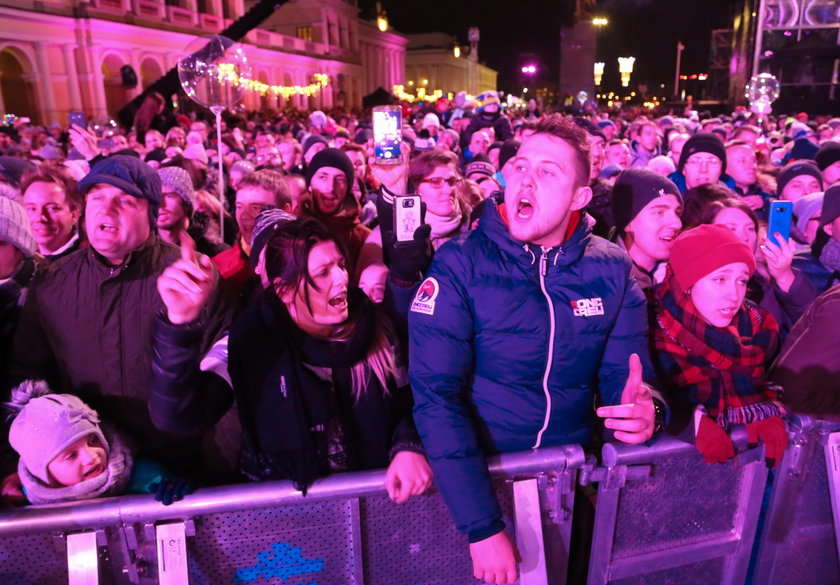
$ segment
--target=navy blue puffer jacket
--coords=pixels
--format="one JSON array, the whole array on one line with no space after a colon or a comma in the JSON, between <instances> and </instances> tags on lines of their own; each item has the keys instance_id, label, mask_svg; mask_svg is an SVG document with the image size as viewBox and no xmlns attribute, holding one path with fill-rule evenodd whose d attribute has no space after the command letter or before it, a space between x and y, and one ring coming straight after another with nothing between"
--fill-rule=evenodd
<instances>
[{"instance_id":1,"label":"navy blue puffer jacket","mask_svg":"<svg viewBox=\"0 0 840 585\"><path fill-rule=\"evenodd\" d=\"M629 371L629 354L639 353L646 371L650 373L645 298L631 275L631 259L615 245L592 234L582 219L562 246L545 250L513 239L495 206L487 206L476 230L441 247L411 306L409 317L410 347L410 377L415 399L415 420L435 474L435 481L460 529L474 543L504 528L486 469L485 454L572 443L587 443L593 434L594 404L618 405Z\"/></svg>"}]
</instances>

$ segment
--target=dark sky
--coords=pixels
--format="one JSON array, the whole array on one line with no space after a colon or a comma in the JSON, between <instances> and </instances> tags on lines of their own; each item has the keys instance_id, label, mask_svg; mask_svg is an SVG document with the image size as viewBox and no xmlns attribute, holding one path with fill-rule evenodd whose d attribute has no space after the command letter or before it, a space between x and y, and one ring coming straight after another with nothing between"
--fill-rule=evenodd
<instances>
[{"instance_id":1,"label":"dark sky","mask_svg":"<svg viewBox=\"0 0 840 585\"><path fill-rule=\"evenodd\" d=\"M477 26L481 29L480 60L500 72L500 89L510 89L527 54L534 54L544 71L543 81L556 81L559 47L559 24L569 17L564 11L569 2L557 0L381 0L396 31L407 33L443 31L457 36L466 45L467 28ZM710 30L731 27L733 7L740 0L601 0L599 12L611 21L600 35L599 59L607 62L608 77L611 71L617 80L617 56L636 56L634 79L641 81L647 80L650 85L673 82L677 39L684 43L682 74L707 72L709 60ZM373 6L375 0L359 0L363 12Z\"/></svg>"}]
</instances>

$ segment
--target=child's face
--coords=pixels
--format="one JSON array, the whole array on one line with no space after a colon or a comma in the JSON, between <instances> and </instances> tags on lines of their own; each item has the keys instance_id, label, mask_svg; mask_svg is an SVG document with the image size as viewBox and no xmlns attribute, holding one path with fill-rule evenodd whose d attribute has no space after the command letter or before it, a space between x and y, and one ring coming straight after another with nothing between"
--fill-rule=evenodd
<instances>
[{"instance_id":1,"label":"child's face","mask_svg":"<svg viewBox=\"0 0 840 585\"><path fill-rule=\"evenodd\" d=\"M104 447L96 436L92 434L75 442L64 450L49 463L47 469L52 480L60 486L70 486L99 475L106 469L108 458Z\"/></svg>"}]
</instances>

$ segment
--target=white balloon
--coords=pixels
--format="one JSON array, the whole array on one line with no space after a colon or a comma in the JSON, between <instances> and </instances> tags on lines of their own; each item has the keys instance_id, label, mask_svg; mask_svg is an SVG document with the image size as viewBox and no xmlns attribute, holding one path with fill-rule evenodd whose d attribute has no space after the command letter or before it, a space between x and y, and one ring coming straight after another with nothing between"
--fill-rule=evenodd
<instances>
[{"instance_id":1,"label":"white balloon","mask_svg":"<svg viewBox=\"0 0 840 585\"><path fill-rule=\"evenodd\" d=\"M776 101L779 97L780 85L776 77L768 73L763 73L752 77L746 87L746 96L751 105L760 101L765 102L768 109L769 105Z\"/></svg>"},{"instance_id":2,"label":"white balloon","mask_svg":"<svg viewBox=\"0 0 840 585\"><path fill-rule=\"evenodd\" d=\"M241 46L230 39L219 34L200 37L189 44L178 64L178 72L181 85L188 97L197 103L210 108L217 107L225 108L233 106L241 100L246 90L239 82L240 78L250 78L250 70L247 59Z\"/></svg>"}]
</instances>

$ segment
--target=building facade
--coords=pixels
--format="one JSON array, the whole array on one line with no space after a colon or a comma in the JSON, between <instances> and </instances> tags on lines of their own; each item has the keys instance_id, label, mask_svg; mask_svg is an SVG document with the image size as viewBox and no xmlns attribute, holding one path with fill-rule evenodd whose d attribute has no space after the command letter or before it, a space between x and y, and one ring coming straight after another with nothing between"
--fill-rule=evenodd
<instances>
[{"instance_id":1,"label":"building facade","mask_svg":"<svg viewBox=\"0 0 840 585\"><path fill-rule=\"evenodd\" d=\"M250 7L241 0L0 0L0 111L29 117L36 123L67 123L67 113L78 110L96 118L113 117L119 109L179 62L186 47L198 36L220 33ZM316 73L329 75L330 83L310 98L298 95L289 98L290 105L306 109L361 106L362 97L380 86L388 90L404 81L406 37L391 30L382 31L373 23L358 18L359 9L354 1L332 0L290 0L241 40L252 66L251 78L270 85L308 86ZM283 98L250 91L243 100L247 110L287 106ZM138 79L135 88L124 82L124 66L129 66Z\"/></svg>"},{"instance_id":2,"label":"building facade","mask_svg":"<svg viewBox=\"0 0 840 585\"><path fill-rule=\"evenodd\" d=\"M463 91L476 96L485 91L496 90L498 72L478 62L477 43L471 43L471 46L461 47L454 36L443 33L426 33L422 34L410 34L405 63L406 91L413 94L422 86L427 94L431 94L436 90L441 90L444 95Z\"/></svg>"}]
</instances>

